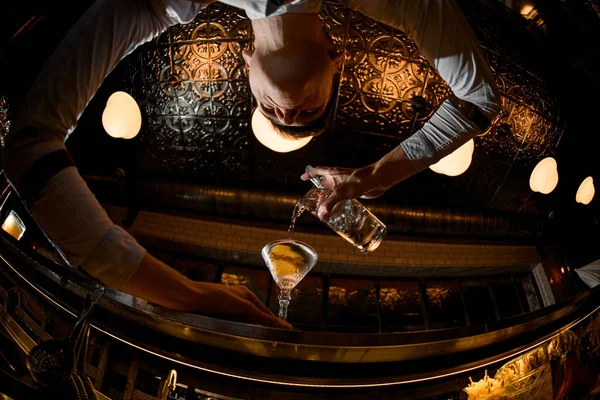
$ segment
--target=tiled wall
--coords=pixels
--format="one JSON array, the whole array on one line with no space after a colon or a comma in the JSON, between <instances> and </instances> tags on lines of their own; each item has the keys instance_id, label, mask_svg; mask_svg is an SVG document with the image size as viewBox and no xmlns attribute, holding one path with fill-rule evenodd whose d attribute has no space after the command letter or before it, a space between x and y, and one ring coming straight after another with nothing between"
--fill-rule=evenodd
<instances>
[{"instance_id":1,"label":"tiled wall","mask_svg":"<svg viewBox=\"0 0 600 400\"><path fill-rule=\"evenodd\" d=\"M378 249L371 254L362 254L342 238L334 234L316 234L297 231L293 237L312 245L319 255L318 269L324 272L367 275L408 276L483 274L529 270L541 261L534 246L441 243L421 241L407 238L386 238ZM260 254L262 247L270 241L287 237L286 229L268 229L245 225L201 220L146 211L141 211L129 231L144 245L186 252L219 260L259 265L263 264ZM126 208L106 206L109 215L118 225L126 215Z\"/></svg>"}]
</instances>

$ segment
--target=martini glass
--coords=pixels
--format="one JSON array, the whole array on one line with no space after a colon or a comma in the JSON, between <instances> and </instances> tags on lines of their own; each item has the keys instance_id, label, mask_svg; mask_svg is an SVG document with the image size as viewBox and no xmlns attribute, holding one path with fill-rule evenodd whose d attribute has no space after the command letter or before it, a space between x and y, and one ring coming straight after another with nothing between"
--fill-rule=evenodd
<instances>
[{"instance_id":1,"label":"martini glass","mask_svg":"<svg viewBox=\"0 0 600 400\"><path fill-rule=\"evenodd\" d=\"M291 292L297 285L315 265L318 259L318 255L312 247L305 243L300 241L288 239L272 241L263 247L261 254L270 271L273 278L280 289L279 298L279 318L286 320L288 307L291 297Z\"/></svg>"}]
</instances>

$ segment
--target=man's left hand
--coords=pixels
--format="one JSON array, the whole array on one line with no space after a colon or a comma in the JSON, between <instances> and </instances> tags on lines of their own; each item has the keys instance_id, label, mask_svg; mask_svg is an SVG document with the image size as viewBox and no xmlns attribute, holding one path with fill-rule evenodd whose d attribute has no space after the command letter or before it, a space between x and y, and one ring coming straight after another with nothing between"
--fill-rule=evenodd
<instances>
[{"instance_id":1,"label":"man's left hand","mask_svg":"<svg viewBox=\"0 0 600 400\"><path fill-rule=\"evenodd\" d=\"M327 167L316 167L302 175L301 179L305 181L316 177L321 176L321 183L328 189L334 190L327 198L318 205L317 212L320 219L327 217L337 203L341 201L357 198L371 199L379 196L385 192L392 184L387 184L382 182L378 182L374 173L374 168L372 165L357 169L351 168Z\"/></svg>"}]
</instances>

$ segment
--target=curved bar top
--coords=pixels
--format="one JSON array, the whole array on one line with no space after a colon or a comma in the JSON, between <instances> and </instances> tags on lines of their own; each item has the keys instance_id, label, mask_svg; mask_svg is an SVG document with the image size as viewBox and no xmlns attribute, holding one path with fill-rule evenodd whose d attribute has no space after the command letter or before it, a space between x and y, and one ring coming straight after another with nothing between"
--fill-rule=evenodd
<instances>
[{"instance_id":1,"label":"curved bar top","mask_svg":"<svg viewBox=\"0 0 600 400\"><path fill-rule=\"evenodd\" d=\"M107 289L93 312L93 326L99 331L156 356L195 368L233 377L283 384L337 386L398 384L447 376L504 360L550 339L559 332L597 310L600 303L600 290L587 291L558 304L489 324L439 330L382 334L328 333L280 330L165 309L121 292ZM22 249L12 237L0 231L0 271L12 282L54 308L75 316L78 305L96 284L75 270L56 263L32 250ZM310 370L311 374L298 376L300 369Z\"/></svg>"}]
</instances>

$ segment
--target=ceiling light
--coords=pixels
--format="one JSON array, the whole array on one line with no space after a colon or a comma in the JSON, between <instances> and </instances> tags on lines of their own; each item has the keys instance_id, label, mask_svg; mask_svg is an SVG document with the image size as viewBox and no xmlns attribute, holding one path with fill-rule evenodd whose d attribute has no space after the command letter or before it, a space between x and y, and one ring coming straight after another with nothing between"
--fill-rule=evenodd
<instances>
[{"instance_id":1,"label":"ceiling light","mask_svg":"<svg viewBox=\"0 0 600 400\"><path fill-rule=\"evenodd\" d=\"M531 173L530 180L530 187L532 191L544 194L548 194L556 188L558 181L557 163L555 159L551 157L546 157L539 162Z\"/></svg>"},{"instance_id":2,"label":"ceiling light","mask_svg":"<svg viewBox=\"0 0 600 400\"><path fill-rule=\"evenodd\" d=\"M534 7L534 5L530 3L527 3L523 5L520 10L520 14L525 17L526 17L533 11Z\"/></svg>"},{"instance_id":3,"label":"ceiling light","mask_svg":"<svg viewBox=\"0 0 600 400\"><path fill-rule=\"evenodd\" d=\"M588 175L588 177L584 179L580 185L576 194L576 202L586 205L590 203L593 198L595 194L595 190L592 177Z\"/></svg>"},{"instance_id":4,"label":"ceiling light","mask_svg":"<svg viewBox=\"0 0 600 400\"><path fill-rule=\"evenodd\" d=\"M105 130L109 135L115 138L131 139L135 137L139 132L141 128L142 120L140 108L134 98L125 92L117 91L110 96L107 102L106 107L102 115L102 123Z\"/></svg>"},{"instance_id":5,"label":"ceiling light","mask_svg":"<svg viewBox=\"0 0 600 400\"><path fill-rule=\"evenodd\" d=\"M473 138L463 145L428 168L437 173L451 176L457 176L465 172L469 167L471 163L474 150L474 141Z\"/></svg>"},{"instance_id":6,"label":"ceiling light","mask_svg":"<svg viewBox=\"0 0 600 400\"><path fill-rule=\"evenodd\" d=\"M290 152L302 148L311 141L312 136L299 139L286 138L276 131L272 123L257 109L254 110L252 118L252 131L259 142L271 150L282 153Z\"/></svg>"}]
</instances>

